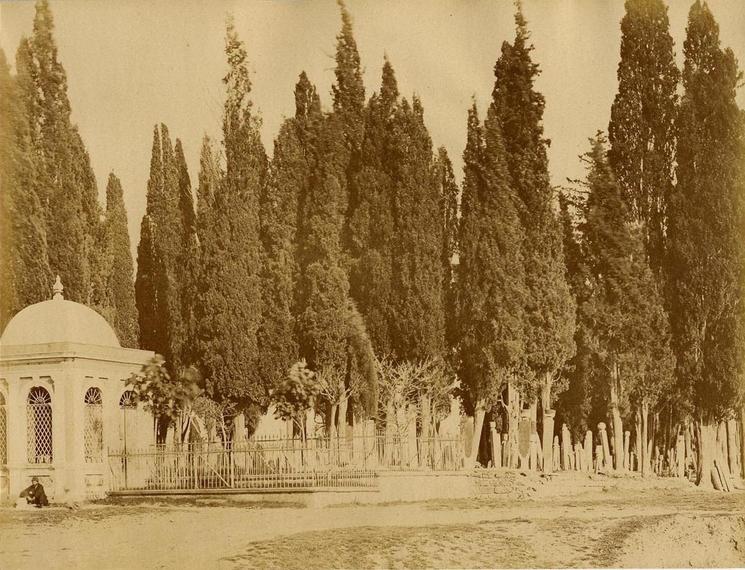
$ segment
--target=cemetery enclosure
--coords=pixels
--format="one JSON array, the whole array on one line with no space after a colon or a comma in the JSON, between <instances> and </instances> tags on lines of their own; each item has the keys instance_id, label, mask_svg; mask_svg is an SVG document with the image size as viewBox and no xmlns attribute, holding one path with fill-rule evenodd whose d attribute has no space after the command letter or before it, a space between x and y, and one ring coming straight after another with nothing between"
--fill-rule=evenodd
<instances>
[{"instance_id":1,"label":"cemetery enclosure","mask_svg":"<svg viewBox=\"0 0 745 570\"><path fill-rule=\"evenodd\" d=\"M266 490L374 488L379 470L413 471L417 470L440 471L458 471L465 467L462 439L440 437L408 439L384 434L371 436L295 439L263 438L237 443L208 442L179 445L154 446L144 449L109 452L109 463L112 492L156 492L175 491L194 492L235 489L252 492Z\"/></svg>"}]
</instances>

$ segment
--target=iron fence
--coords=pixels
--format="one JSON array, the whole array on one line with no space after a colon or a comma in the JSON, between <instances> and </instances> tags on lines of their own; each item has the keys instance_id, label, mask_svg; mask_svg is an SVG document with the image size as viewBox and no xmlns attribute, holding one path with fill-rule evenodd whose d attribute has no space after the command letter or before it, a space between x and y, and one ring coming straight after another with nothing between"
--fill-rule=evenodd
<instances>
[{"instance_id":1,"label":"iron fence","mask_svg":"<svg viewBox=\"0 0 745 570\"><path fill-rule=\"evenodd\" d=\"M260 438L234 443L211 442L158 446L136 450L129 449L109 453L112 491L139 490L157 491L176 490L215 490L222 489L267 490L368 488L375 487L379 470L458 470L464 467L463 447L459 438L404 438L387 435L350 437L294 439Z\"/></svg>"}]
</instances>

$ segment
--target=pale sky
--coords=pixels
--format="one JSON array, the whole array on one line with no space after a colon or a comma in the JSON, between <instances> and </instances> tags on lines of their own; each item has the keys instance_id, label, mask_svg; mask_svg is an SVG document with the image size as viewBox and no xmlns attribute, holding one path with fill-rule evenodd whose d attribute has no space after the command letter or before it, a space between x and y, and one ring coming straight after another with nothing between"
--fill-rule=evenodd
<instances>
[{"instance_id":1,"label":"pale sky","mask_svg":"<svg viewBox=\"0 0 745 570\"><path fill-rule=\"evenodd\" d=\"M269 153L283 118L294 115L293 87L303 69L319 89L325 109L330 107L334 64L335 37L341 27L338 9L333 0L231 1L67 0L51 2L59 57L66 70L73 115L91 157L103 201L108 173L113 170L122 181L134 251L138 240L140 220L144 212L153 125L162 121L183 144L194 188L197 182L199 151L204 133L219 141L225 68L224 27L226 13L234 12L238 32L247 45L253 76L253 100L263 119L262 137ZM510 0L347 0L361 57L367 96L379 88L384 52L388 54L396 72L400 91L409 98L414 91L421 99L434 146L445 145L461 179L467 109L474 94L483 115L493 87L493 68L503 42L514 38L513 5ZM536 87L546 96L545 133L552 140L549 155L552 180L555 185L585 174L578 156L588 149L587 138L607 125L615 91L623 0L524 0L524 10L535 47L533 57L543 70ZM708 0L718 22L723 45L731 47L745 66L745 0ZM21 36L32 32L33 2L0 2L0 46L12 62ZM670 24L679 63L690 1L670 0ZM740 106L745 107L742 88L737 95Z\"/></svg>"}]
</instances>

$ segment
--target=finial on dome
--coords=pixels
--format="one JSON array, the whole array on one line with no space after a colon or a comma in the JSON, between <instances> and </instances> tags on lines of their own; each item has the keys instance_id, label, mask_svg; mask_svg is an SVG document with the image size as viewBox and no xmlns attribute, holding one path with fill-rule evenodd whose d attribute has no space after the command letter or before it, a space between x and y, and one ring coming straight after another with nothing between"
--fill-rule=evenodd
<instances>
[{"instance_id":1,"label":"finial on dome","mask_svg":"<svg viewBox=\"0 0 745 570\"><path fill-rule=\"evenodd\" d=\"M55 282L53 286L53 300L64 300L63 293L64 288L59 275L57 275Z\"/></svg>"}]
</instances>

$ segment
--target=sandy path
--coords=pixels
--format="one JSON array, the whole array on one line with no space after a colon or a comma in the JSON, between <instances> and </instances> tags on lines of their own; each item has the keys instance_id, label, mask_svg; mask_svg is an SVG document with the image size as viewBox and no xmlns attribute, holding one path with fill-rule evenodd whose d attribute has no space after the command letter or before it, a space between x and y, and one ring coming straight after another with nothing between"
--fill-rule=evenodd
<instances>
[{"instance_id":1,"label":"sandy path","mask_svg":"<svg viewBox=\"0 0 745 570\"><path fill-rule=\"evenodd\" d=\"M155 506L110 506L89 508L73 513L55 513L48 522L40 522L37 512L0 511L0 569L49 568L214 568L222 566L220 559L245 551L250 543L297 533L341 527L384 526L416 526L474 524L486 521L520 521L525 532L541 531L536 522L576 519L598 521L585 540L598 540L616 523L634 517L651 517L671 516L682 513L716 515L745 514L745 501L722 502L720 496L696 493L689 496L655 492L646 498L626 491L615 491L611 493L589 493L571 499L551 497L525 502L466 501L450 503L338 507L325 509ZM544 536L534 537L554 554L561 555L564 548L567 561L571 560L573 547L551 533L544 532Z\"/></svg>"}]
</instances>

